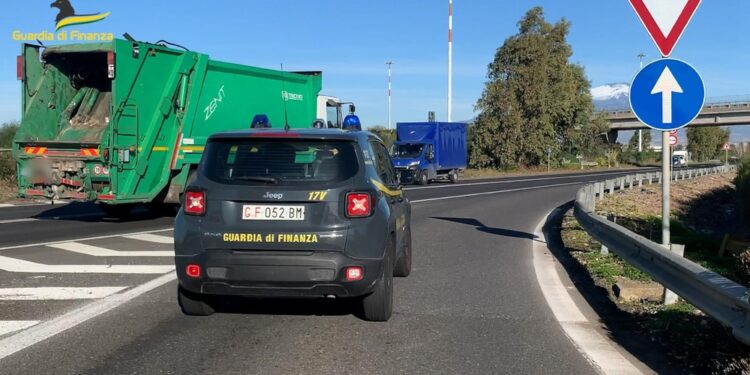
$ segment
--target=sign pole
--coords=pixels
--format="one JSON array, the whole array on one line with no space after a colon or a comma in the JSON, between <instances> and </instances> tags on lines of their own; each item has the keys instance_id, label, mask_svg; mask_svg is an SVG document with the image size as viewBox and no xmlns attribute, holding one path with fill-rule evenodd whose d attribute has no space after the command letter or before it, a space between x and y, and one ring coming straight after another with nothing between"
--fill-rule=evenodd
<instances>
[{"instance_id":1,"label":"sign pole","mask_svg":"<svg viewBox=\"0 0 750 375\"><path fill-rule=\"evenodd\" d=\"M670 156L671 150L669 132L665 131L662 134L662 243L666 248L670 247L671 240L670 235L670 197L671 179Z\"/></svg>"},{"instance_id":2,"label":"sign pole","mask_svg":"<svg viewBox=\"0 0 750 375\"><path fill-rule=\"evenodd\" d=\"M670 154L671 156L670 132L664 130L662 138L662 244L668 251L672 251L670 227L670 199L671 177ZM664 288L663 301L664 305L670 305L677 302L678 296L671 290Z\"/></svg>"}]
</instances>

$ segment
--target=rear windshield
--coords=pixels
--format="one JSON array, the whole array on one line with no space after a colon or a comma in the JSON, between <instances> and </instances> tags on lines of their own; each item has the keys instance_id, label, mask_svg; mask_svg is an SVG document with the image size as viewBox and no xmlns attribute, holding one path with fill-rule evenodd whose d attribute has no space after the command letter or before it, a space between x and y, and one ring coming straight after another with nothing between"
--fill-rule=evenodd
<instances>
[{"instance_id":1,"label":"rear windshield","mask_svg":"<svg viewBox=\"0 0 750 375\"><path fill-rule=\"evenodd\" d=\"M222 140L209 142L205 152L202 173L213 181L230 184L271 184L275 185L322 184L341 182L351 178L357 174L359 166L354 143L346 141L321 141L309 140L244 139L240 140Z\"/></svg>"}]
</instances>

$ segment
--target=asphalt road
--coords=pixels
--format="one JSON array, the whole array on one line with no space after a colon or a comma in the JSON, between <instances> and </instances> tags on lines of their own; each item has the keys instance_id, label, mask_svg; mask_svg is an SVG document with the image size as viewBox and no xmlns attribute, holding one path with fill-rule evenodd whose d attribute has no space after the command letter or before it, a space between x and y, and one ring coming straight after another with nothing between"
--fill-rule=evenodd
<instances>
[{"instance_id":1,"label":"asphalt road","mask_svg":"<svg viewBox=\"0 0 750 375\"><path fill-rule=\"evenodd\" d=\"M127 221L107 220L91 205L0 208L0 285L4 288L75 287L111 296L106 298L13 300L0 298L0 322L28 320L29 328L4 333L0 324L0 374L56 373L61 374L134 374L157 373L275 374L423 373L428 374L484 373L592 374L596 372L567 338L545 302L534 273L531 251L536 224L554 208L572 199L577 188L585 182L603 179L601 174L507 178L407 188L407 195L413 203L413 272L409 278L395 280L394 316L388 323L367 323L352 315L352 306L346 301L227 300L220 313L204 318L182 316L176 301L176 282L157 269L171 264L171 258L158 255L172 247L162 240L169 237L172 218L152 216L143 210ZM160 285L92 318L91 308L156 279ZM61 265L60 272L41 272L29 265ZM114 257L101 250L140 251L127 257ZM101 273L92 267L107 267L124 272ZM151 273L127 272L130 265ZM68 265L86 265L75 272ZM151 231L126 238L123 234Z\"/></svg>"}]
</instances>

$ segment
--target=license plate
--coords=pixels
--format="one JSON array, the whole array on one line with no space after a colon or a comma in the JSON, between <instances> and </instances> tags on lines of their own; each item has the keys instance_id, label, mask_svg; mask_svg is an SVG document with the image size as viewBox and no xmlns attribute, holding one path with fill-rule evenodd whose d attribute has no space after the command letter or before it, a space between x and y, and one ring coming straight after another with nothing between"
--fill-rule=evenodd
<instances>
[{"instance_id":1,"label":"license plate","mask_svg":"<svg viewBox=\"0 0 750 375\"><path fill-rule=\"evenodd\" d=\"M305 206L292 206L270 205L244 205L242 212L242 220L268 220L291 221L300 221L305 220Z\"/></svg>"}]
</instances>

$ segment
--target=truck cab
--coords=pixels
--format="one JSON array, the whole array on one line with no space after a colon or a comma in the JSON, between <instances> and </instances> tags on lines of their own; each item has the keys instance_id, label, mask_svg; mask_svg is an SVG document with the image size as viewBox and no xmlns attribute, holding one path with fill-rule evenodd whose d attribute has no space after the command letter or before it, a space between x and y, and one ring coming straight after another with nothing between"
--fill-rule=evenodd
<instances>
[{"instance_id":1,"label":"truck cab","mask_svg":"<svg viewBox=\"0 0 750 375\"><path fill-rule=\"evenodd\" d=\"M348 104L349 106L349 114L353 114L356 109L353 103L349 102L343 102L337 97L325 95L319 95L317 99L317 123L322 123L322 125L317 127L324 128L336 128L340 129L343 128L344 122L344 106Z\"/></svg>"},{"instance_id":2,"label":"truck cab","mask_svg":"<svg viewBox=\"0 0 750 375\"><path fill-rule=\"evenodd\" d=\"M400 141L393 144L391 151L395 167L401 172L401 178L406 182L423 182L419 180L423 175L429 181L431 175L435 176L435 167L432 162L434 159L434 145L431 143L422 143L402 142Z\"/></svg>"}]
</instances>

